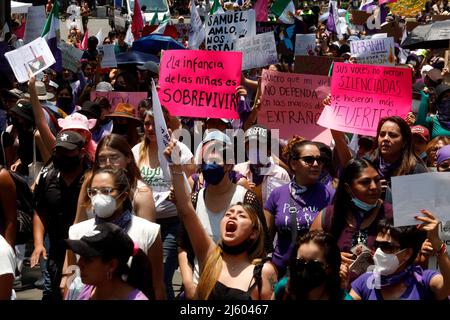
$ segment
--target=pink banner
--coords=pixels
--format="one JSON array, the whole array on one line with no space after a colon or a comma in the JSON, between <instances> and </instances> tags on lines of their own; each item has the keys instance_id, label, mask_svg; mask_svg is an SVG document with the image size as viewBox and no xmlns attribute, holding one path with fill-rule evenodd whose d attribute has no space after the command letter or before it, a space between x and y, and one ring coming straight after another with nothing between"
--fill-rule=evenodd
<instances>
[{"instance_id":1,"label":"pink banner","mask_svg":"<svg viewBox=\"0 0 450 320\"><path fill-rule=\"evenodd\" d=\"M412 90L411 69L407 68L352 64L335 62L331 82L331 93L332 103L323 110L318 122L321 126L346 132L375 136L378 123L381 118L396 115L403 117L411 110L412 100Z\"/></svg>"},{"instance_id":2,"label":"pink banner","mask_svg":"<svg viewBox=\"0 0 450 320\"><path fill-rule=\"evenodd\" d=\"M235 89L240 85L241 74L242 52L203 51L199 50L171 50L164 52L160 66L159 84L160 88L158 93L162 105L168 109L171 115L178 116L238 119L238 102Z\"/></svg>"},{"instance_id":3,"label":"pink banner","mask_svg":"<svg viewBox=\"0 0 450 320\"><path fill-rule=\"evenodd\" d=\"M138 115L137 111L137 107L140 101L147 99L148 95L147 92L103 92L91 91L91 101L93 101L99 97L106 97L110 103L112 107L110 112L114 112L115 109L118 103L127 103L133 105L135 109L135 115Z\"/></svg>"},{"instance_id":4,"label":"pink banner","mask_svg":"<svg viewBox=\"0 0 450 320\"><path fill-rule=\"evenodd\" d=\"M330 88L329 78L325 76L300 74L263 70L261 89L262 87L261 105L257 123L263 124L272 129L279 129L279 138L289 139L294 135L299 135L311 140L319 141L329 144L331 140L331 134L329 130L317 125L317 121L323 109L321 101L328 95Z\"/></svg>"},{"instance_id":5,"label":"pink banner","mask_svg":"<svg viewBox=\"0 0 450 320\"><path fill-rule=\"evenodd\" d=\"M389 3L394 3L398 1L396 0L379 0L379 5L381 6L382 4Z\"/></svg>"}]
</instances>

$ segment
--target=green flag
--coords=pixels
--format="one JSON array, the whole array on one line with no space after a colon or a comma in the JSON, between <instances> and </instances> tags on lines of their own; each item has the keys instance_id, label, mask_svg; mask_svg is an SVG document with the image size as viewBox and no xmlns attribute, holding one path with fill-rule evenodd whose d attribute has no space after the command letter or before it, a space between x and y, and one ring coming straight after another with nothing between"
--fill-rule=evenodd
<instances>
[{"instance_id":1,"label":"green flag","mask_svg":"<svg viewBox=\"0 0 450 320\"><path fill-rule=\"evenodd\" d=\"M158 25L159 23L158 17L157 13L155 13L151 20L150 25Z\"/></svg>"},{"instance_id":2,"label":"green flag","mask_svg":"<svg viewBox=\"0 0 450 320\"><path fill-rule=\"evenodd\" d=\"M348 25L350 25L351 24L349 18L349 12L347 11L345 15L345 19Z\"/></svg>"},{"instance_id":3,"label":"green flag","mask_svg":"<svg viewBox=\"0 0 450 320\"><path fill-rule=\"evenodd\" d=\"M59 1L54 1L52 10L47 18L46 22L41 34L41 37L45 37L50 31L52 24L53 19L54 17L57 21L59 19L58 16L59 9L58 2Z\"/></svg>"},{"instance_id":4,"label":"green flag","mask_svg":"<svg viewBox=\"0 0 450 320\"><path fill-rule=\"evenodd\" d=\"M278 17L282 14L284 10L287 6L291 0L276 0L273 4L270 9L270 11Z\"/></svg>"},{"instance_id":5,"label":"green flag","mask_svg":"<svg viewBox=\"0 0 450 320\"><path fill-rule=\"evenodd\" d=\"M221 0L214 0L213 6L212 7L209 13L211 15L213 15L218 9L222 7L220 1Z\"/></svg>"}]
</instances>

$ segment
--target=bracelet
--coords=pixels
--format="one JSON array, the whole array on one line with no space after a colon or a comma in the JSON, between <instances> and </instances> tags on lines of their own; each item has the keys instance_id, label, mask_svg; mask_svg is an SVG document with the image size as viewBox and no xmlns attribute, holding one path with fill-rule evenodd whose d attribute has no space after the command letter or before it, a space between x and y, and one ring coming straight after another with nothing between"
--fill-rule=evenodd
<instances>
[{"instance_id":1,"label":"bracelet","mask_svg":"<svg viewBox=\"0 0 450 320\"><path fill-rule=\"evenodd\" d=\"M172 171L172 174L179 175L184 175L184 172L180 172Z\"/></svg>"},{"instance_id":2,"label":"bracelet","mask_svg":"<svg viewBox=\"0 0 450 320\"><path fill-rule=\"evenodd\" d=\"M440 248L437 252L436 255L439 256L444 255L442 254L446 253L447 249L445 244L443 241Z\"/></svg>"}]
</instances>

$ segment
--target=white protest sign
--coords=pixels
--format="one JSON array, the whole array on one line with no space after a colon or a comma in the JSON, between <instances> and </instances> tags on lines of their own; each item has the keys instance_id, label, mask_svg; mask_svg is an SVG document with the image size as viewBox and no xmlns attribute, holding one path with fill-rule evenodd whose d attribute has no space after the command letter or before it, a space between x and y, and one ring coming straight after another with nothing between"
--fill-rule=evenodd
<instances>
[{"instance_id":1,"label":"white protest sign","mask_svg":"<svg viewBox=\"0 0 450 320\"><path fill-rule=\"evenodd\" d=\"M295 55L316 55L315 49L316 47L316 35L314 34L296 34L295 51Z\"/></svg>"},{"instance_id":2,"label":"white protest sign","mask_svg":"<svg viewBox=\"0 0 450 320\"><path fill-rule=\"evenodd\" d=\"M107 45L102 45L96 46L100 56L101 55L102 56L101 65L102 68L115 68L117 67L117 63L116 58L114 51L114 44L111 44Z\"/></svg>"},{"instance_id":3,"label":"white protest sign","mask_svg":"<svg viewBox=\"0 0 450 320\"><path fill-rule=\"evenodd\" d=\"M81 57L82 57L83 53L83 51L71 45L61 41L60 44L61 53L62 61L62 67L66 69L70 70L76 73L77 72Z\"/></svg>"},{"instance_id":4,"label":"white protest sign","mask_svg":"<svg viewBox=\"0 0 450 320\"><path fill-rule=\"evenodd\" d=\"M388 34L386 33L376 33L378 34L373 34L371 37L371 39L376 39L387 38L388 36Z\"/></svg>"},{"instance_id":5,"label":"white protest sign","mask_svg":"<svg viewBox=\"0 0 450 320\"><path fill-rule=\"evenodd\" d=\"M246 11L233 11L222 14L209 15L206 24L206 50L223 51L230 51L234 50L234 40L239 38L256 36L256 29L255 10L248 10Z\"/></svg>"},{"instance_id":6,"label":"white protest sign","mask_svg":"<svg viewBox=\"0 0 450 320\"><path fill-rule=\"evenodd\" d=\"M269 32L250 37L240 38L235 40L235 51L239 51L243 52L243 57L242 70L247 70L249 69L263 67L268 65L273 64L278 62L277 53L274 34L273 32Z\"/></svg>"},{"instance_id":7,"label":"white protest sign","mask_svg":"<svg viewBox=\"0 0 450 320\"><path fill-rule=\"evenodd\" d=\"M416 216L421 216L420 209L426 209L433 213L441 222L450 221L450 199L449 195L450 185L450 172L432 172L428 173L418 174L404 176L392 177L392 196L393 200L394 226L418 225L421 222L413 218Z\"/></svg>"},{"instance_id":8,"label":"white protest sign","mask_svg":"<svg viewBox=\"0 0 450 320\"><path fill-rule=\"evenodd\" d=\"M45 6L44 5L40 6L32 6L28 8L28 12L26 21L24 39L25 44L30 42L34 40L39 37L43 29L46 22L46 17Z\"/></svg>"},{"instance_id":9,"label":"white protest sign","mask_svg":"<svg viewBox=\"0 0 450 320\"><path fill-rule=\"evenodd\" d=\"M393 66L395 65L395 49L393 37L389 37L387 38L375 39L352 41L350 43L351 52L357 59L358 64L386 65Z\"/></svg>"},{"instance_id":10,"label":"white protest sign","mask_svg":"<svg viewBox=\"0 0 450 320\"><path fill-rule=\"evenodd\" d=\"M11 67L18 82L21 83L25 82L29 80L29 73L35 75L48 68L56 62L54 57L47 43L44 39L39 37L35 40L15 50L5 53L5 56Z\"/></svg>"}]
</instances>

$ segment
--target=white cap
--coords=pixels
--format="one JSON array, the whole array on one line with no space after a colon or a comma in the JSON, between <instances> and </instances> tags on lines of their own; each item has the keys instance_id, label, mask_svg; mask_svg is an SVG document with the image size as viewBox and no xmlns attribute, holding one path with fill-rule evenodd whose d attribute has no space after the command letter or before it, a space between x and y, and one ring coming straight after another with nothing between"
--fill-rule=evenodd
<instances>
[{"instance_id":1,"label":"white cap","mask_svg":"<svg viewBox=\"0 0 450 320\"><path fill-rule=\"evenodd\" d=\"M114 91L114 89L112 85L108 82L102 81L97 84L95 91L102 92L109 92Z\"/></svg>"}]
</instances>

